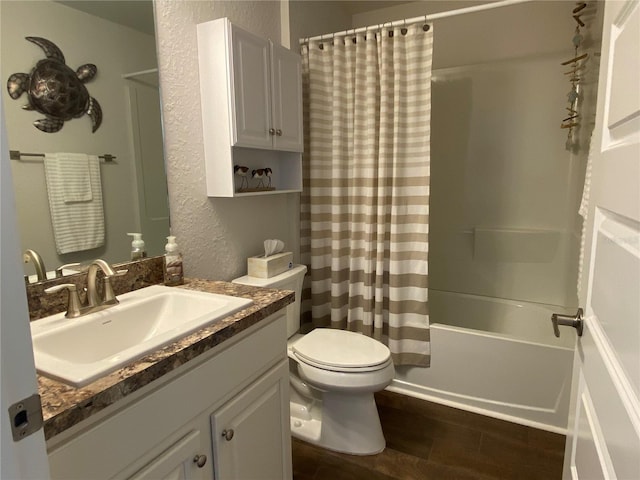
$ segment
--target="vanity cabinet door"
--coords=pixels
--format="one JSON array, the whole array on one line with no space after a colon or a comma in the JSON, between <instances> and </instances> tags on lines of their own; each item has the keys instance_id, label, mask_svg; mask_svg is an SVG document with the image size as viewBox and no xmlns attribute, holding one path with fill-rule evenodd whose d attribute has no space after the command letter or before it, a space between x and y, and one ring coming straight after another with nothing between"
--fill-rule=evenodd
<instances>
[{"instance_id":1,"label":"vanity cabinet door","mask_svg":"<svg viewBox=\"0 0 640 480\"><path fill-rule=\"evenodd\" d=\"M272 149L272 135L268 132L272 125L271 97L270 88L270 41L258 37L231 24L232 40L231 68L233 73L232 92L233 103L232 116L232 144L236 146Z\"/></svg>"},{"instance_id":2,"label":"vanity cabinet door","mask_svg":"<svg viewBox=\"0 0 640 480\"><path fill-rule=\"evenodd\" d=\"M200 430L193 430L166 449L139 471L129 478L133 480L203 480L211 477L211 467L207 458L208 454L204 453L201 445L203 438Z\"/></svg>"},{"instance_id":3,"label":"vanity cabinet door","mask_svg":"<svg viewBox=\"0 0 640 480\"><path fill-rule=\"evenodd\" d=\"M303 152L302 83L301 58L295 53L281 46L271 43L271 72L273 123L276 134L274 138L274 149L279 150L297 152Z\"/></svg>"},{"instance_id":4,"label":"vanity cabinet door","mask_svg":"<svg viewBox=\"0 0 640 480\"><path fill-rule=\"evenodd\" d=\"M251 479L256 480L292 479L290 428L289 420L288 361L284 360L214 413L211 417L215 480Z\"/></svg>"}]
</instances>

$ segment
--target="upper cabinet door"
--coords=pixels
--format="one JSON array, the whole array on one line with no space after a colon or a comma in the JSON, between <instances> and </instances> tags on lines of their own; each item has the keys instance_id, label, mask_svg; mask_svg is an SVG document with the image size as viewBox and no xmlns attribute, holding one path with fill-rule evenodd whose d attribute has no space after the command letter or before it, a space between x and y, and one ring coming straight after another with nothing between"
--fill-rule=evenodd
<instances>
[{"instance_id":1,"label":"upper cabinet door","mask_svg":"<svg viewBox=\"0 0 640 480\"><path fill-rule=\"evenodd\" d=\"M303 151L302 85L301 74L301 59L299 55L281 46L271 44L271 64L272 68L271 77L272 92L273 126L275 130L274 143L274 149L279 150L299 152Z\"/></svg>"},{"instance_id":2,"label":"upper cabinet door","mask_svg":"<svg viewBox=\"0 0 640 480\"><path fill-rule=\"evenodd\" d=\"M232 95L233 103L231 124L232 144L237 146L272 149L272 136L270 132L272 115L270 99L270 41L260 38L232 25L232 59L233 79L231 83L234 90Z\"/></svg>"}]
</instances>

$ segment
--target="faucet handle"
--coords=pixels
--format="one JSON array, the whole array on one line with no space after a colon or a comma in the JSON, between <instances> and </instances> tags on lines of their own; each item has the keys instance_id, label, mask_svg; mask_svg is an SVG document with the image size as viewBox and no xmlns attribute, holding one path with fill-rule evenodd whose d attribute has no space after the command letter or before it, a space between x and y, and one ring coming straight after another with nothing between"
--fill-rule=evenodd
<instances>
[{"instance_id":1,"label":"faucet handle","mask_svg":"<svg viewBox=\"0 0 640 480\"><path fill-rule=\"evenodd\" d=\"M63 277L63 271L64 269L68 269L72 267L76 267L81 265L81 263L68 263L70 264L66 264L59 266L61 267L56 268L55 272L56 278L59 278Z\"/></svg>"},{"instance_id":2,"label":"faucet handle","mask_svg":"<svg viewBox=\"0 0 640 480\"><path fill-rule=\"evenodd\" d=\"M67 311L65 315L68 318L75 318L81 315L81 311L80 313L81 306L77 290L77 285L69 283L67 284L61 284L45 289L45 293L49 294L56 293L62 290L67 289L69 293L68 304Z\"/></svg>"},{"instance_id":3,"label":"faucet handle","mask_svg":"<svg viewBox=\"0 0 640 480\"><path fill-rule=\"evenodd\" d=\"M113 291L113 286L112 288L111 280L113 277L122 276L129 272L128 269L118 270L112 275L105 275L104 280L104 299L103 304L115 304L119 303Z\"/></svg>"}]
</instances>

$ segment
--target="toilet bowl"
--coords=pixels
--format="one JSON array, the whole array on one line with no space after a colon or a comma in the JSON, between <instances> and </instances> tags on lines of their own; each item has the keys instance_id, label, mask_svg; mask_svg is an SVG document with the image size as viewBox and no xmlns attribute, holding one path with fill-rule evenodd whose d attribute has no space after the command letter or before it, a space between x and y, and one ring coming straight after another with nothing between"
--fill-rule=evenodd
<instances>
[{"instance_id":1,"label":"toilet bowl","mask_svg":"<svg viewBox=\"0 0 640 480\"><path fill-rule=\"evenodd\" d=\"M288 354L290 361L290 396L291 430L293 436L325 448L344 453L359 455L368 455L381 452L386 446L373 394L390 384L395 373L389 350L385 345L361 334L342 330L318 328L305 335L298 334L300 323L300 300L306 265L297 265L282 274L266 279L245 276L232 281L239 284L293 290L296 295L295 302L287 307L288 341Z\"/></svg>"}]
</instances>

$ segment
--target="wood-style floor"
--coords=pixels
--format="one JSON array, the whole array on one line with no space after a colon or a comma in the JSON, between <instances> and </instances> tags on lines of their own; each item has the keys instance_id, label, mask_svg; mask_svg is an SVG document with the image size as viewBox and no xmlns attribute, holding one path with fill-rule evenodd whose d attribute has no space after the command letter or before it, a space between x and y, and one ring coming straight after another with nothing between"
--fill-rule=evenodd
<instances>
[{"instance_id":1,"label":"wood-style floor","mask_svg":"<svg viewBox=\"0 0 640 480\"><path fill-rule=\"evenodd\" d=\"M293 438L293 480L406 480L489 479L546 480L561 479L565 437L560 435L452 408L389 392L383 391L375 396L387 445L383 453L372 456L351 456L325 450Z\"/></svg>"}]
</instances>

